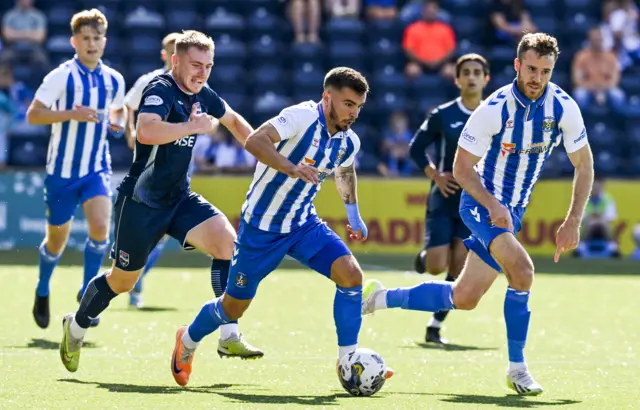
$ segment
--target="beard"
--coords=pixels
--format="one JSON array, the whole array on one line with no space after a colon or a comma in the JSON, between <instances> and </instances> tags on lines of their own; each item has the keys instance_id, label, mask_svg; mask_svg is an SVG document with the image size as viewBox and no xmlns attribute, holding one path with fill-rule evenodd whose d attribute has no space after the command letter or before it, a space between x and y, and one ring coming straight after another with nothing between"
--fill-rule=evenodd
<instances>
[{"instance_id":1,"label":"beard","mask_svg":"<svg viewBox=\"0 0 640 410\"><path fill-rule=\"evenodd\" d=\"M348 126L343 126L340 122L333 104L333 102L330 102L330 105L329 118L332 122L337 131L346 131L348 128Z\"/></svg>"},{"instance_id":2,"label":"beard","mask_svg":"<svg viewBox=\"0 0 640 410\"><path fill-rule=\"evenodd\" d=\"M516 83L520 91L528 98L532 100L537 100L543 94L547 84L539 83L532 83L529 85L534 85L539 87L539 90L535 92L534 96L527 95L527 85L530 84L525 82L520 75L518 71L516 79Z\"/></svg>"}]
</instances>

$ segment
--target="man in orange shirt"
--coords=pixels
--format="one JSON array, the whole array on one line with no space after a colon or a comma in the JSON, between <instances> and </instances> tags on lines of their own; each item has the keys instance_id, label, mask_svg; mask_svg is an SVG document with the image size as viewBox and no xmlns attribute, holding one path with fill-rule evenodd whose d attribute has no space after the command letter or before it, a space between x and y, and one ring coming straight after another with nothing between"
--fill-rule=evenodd
<instances>
[{"instance_id":1,"label":"man in orange shirt","mask_svg":"<svg viewBox=\"0 0 640 410\"><path fill-rule=\"evenodd\" d=\"M407 56L410 61L407 65L405 71L408 76L415 77L419 75L423 72L438 72L444 68L454 54L456 46L455 36L451 27L447 24L437 20L439 9L437 1L433 0L428 0L424 5L422 13L423 20L413 23L407 27L404 33L403 47Z\"/></svg>"},{"instance_id":2,"label":"man in orange shirt","mask_svg":"<svg viewBox=\"0 0 640 410\"><path fill-rule=\"evenodd\" d=\"M582 110L588 108L593 98L599 105L603 105L608 101L614 110L619 111L625 106L625 95L618 85L620 80L621 70L620 64L616 54L603 48L603 36L600 28L594 28L589 31L589 45L574 56L572 71L572 78L574 86L573 97Z\"/></svg>"}]
</instances>

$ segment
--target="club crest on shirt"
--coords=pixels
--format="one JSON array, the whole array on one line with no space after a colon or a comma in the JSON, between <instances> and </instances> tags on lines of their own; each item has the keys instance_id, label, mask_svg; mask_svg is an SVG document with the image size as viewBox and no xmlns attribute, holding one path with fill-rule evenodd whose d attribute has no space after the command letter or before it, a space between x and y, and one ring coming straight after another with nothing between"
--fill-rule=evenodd
<instances>
[{"instance_id":1,"label":"club crest on shirt","mask_svg":"<svg viewBox=\"0 0 640 410\"><path fill-rule=\"evenodd\" d=\"M128 253L124 252L123 250L119 250L119 260L120 264L124 267L126 267L128 266L130 262L130 258Z\"/></svg>"},{"instance_id":2,"label":"club crest on shirt","mask_svg":"<svg viewBox=\"0 0 640 410\"><path fill-rule=\"evenodd\" d=\"M239 272L236 274L235 281L235 285L240 288L245 288L248 282L245 274L241 272Z\"/></svg>"},{"instance_id":3,"label":"club crest on shirt","mask_svg":"<svg viewBox=\"0 0 640 410\"><path fill-rule=\"evenodd\" d=\"M555 118L553 117L545 117L543 121L542 126L544 132L550 132L555 128L556 124Z\"/></svg>"}]
</instances>

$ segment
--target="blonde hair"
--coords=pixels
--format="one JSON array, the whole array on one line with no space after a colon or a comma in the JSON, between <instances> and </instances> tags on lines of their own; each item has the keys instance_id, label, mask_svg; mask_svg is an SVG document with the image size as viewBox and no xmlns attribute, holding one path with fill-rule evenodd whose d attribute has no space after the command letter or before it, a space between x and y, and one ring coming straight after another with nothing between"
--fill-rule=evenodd
<instances>
[{"instance_id":1,"label":"blonde hair","mask_svg":"<svg viewBox=\"0 0 640 410\"><path fill-rule=\"evenodd\" d=\"M84 10L73 15L70 24L72 34L76 34L85 26L89 26L95 29L100 33L100 27L104 27L104 31L105 33L108 27L108 22L106 16L99 10L95 8L89 10Z\"/></svg>"},{"instance_id":2,"label":"blonde hair","mask_svg":"<svg viewBox=\"0 0 640 410\"><path fill-rule=\"evenodd\" d=\"M178 36L175 45L176 53L185 52L191 47L195 47L201 50L206 51L210 51L214 52L215 46L213 39L205 34L201 32L193 30L187 30Z\"/></svg>"},{"instance_id":3,"label":"blonde hair","mask_svg":"<svg viewBox=\"0 0 640 410\"><path fill-rule=\"evenodd\" d=\"M162 49L167 50L169 46L174 46L177 40L181 34L179 33L174 32L167 35L163 38L162 43Z\"/></svg>"}]
</instances>

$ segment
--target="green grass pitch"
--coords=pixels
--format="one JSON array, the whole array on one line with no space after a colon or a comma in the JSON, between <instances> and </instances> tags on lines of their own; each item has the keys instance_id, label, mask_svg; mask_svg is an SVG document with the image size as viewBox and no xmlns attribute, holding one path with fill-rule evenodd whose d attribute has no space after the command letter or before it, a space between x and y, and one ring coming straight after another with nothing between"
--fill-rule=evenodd
<instances>
[{"instance_id":1,"label":"green grass pitch","mask_svg":"<svg viewBox=\"0 0 640 410\"><path fill-rule=\"evenodd\" d=\"M590 275L537 275L531 302L532 320L526 353L532 373L547 391L541 397L523 398L511 394L503 384L507 357L502 307L506 281L500 277L476 311L450 313L445 325L445 334L455 345L445 350L422 344L428 313L388 310L364 319L359 343L378 352L397 373L374 398L351 398L340 387L335 372L336 338L332 315L334 285L321 276L305 270L279 270L262 282L258 296L239 325L248 341L266 350L266 356L260 361L220 360L216 354L217 332L202 343L194 360L194 371L188 388L177 387L170 373L170 358L177 326L189 323L203 302L213 297L206 268L154 269L147 278L145 293L146 311L129 311L126 295L113 300L99 327L89 331L77 374L66 373L58 356L62 314L76 309L75 297L81 280L80 268L59 267L52 280L52 323L43 331L34 324L31 314L37 267L1 266L0 283L4 298L0 305L0 409L26 408L129 409L189 408L248 409L318 408L397 409L569 408L612 409L640 408L640 276ZM367 277L381 279L386 286L408 286L430 278L399 272L367 272Z\"/></svg>"}]
</instances>

